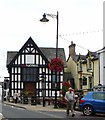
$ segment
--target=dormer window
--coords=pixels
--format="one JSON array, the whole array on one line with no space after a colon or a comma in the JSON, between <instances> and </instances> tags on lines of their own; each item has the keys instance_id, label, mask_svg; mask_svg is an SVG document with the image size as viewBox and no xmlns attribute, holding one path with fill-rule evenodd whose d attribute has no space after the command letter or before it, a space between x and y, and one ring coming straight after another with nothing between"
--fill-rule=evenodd
<instances>
[{"instance_id":1,"label":"dormer window","mask_svg":"<svg viewBox=\"0 0 105 120\"><path fill-rule=\"evenodd\" d=\"M87 57L87 70L92 70L92 64L90 56L88 59Z\"/></svg>"}]
</instances>

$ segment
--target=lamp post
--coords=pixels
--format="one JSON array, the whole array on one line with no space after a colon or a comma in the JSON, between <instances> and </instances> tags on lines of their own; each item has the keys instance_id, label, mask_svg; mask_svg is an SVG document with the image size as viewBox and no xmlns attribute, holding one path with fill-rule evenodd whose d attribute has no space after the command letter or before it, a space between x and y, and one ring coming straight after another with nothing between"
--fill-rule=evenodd
<instances>
[{"instance_id":1,"label":"lamp post","mask_svg":"<svg viewBox=\"0 0 105 120\"><path fill-rule=\"evenodd\" d=\"M58 22L59 16L58 12L57 10L57 15L53 14L49 14L45 13L43 14L43 18L39 20L42 22L48 22L50 20L46 18L46 15L52 17L52 18L56 18L57 22L57 27L56 40L56 59L58 56L58 24L59 20Z\"/></svg>"},{"instance_id":2,"label":"lamp post","mask_svg":"<svg viewBox=\"0 0 105 120\"><path fill-rule=\"evenodd\" d=\"M42 22L48 22L50 20L46 18L46 15L53 18L56 18L57 22L57 29L56 33L57 31L56 36L56 59L58 56L58 29L59 17L58 10L56 15L54 14L49 14L45 13L43 14L43 18L39 20ZM57 80L57 70L55 73L55 101L54 108L57 108L57 88L56 90L57 84L56 86Z\"/></svg>"}]
</instances>

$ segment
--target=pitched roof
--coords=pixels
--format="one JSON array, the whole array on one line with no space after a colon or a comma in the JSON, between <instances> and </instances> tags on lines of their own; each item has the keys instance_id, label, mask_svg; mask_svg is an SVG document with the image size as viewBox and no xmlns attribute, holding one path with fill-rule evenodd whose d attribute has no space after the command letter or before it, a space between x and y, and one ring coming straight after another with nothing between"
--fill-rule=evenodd
<instances>
[{"instance_id":1,"label":"pitched roof","mask_svg":"<svg viewBox=\"0 0 105 120\"><path fill-rule=\"evenodd\" d=\"M7 58L6 65L10 64L10 63L16 55L18 52L16 51L7 51Z\"/></svg>"},{"instance_id":2,"label":"pitched roof","mask_svg":"<svg viewBox=\"0 0 105 120\"><path fill-rule=\"evenodd\" d=\"M75 62L76 63L77 63L79 59L86 60L86 55L79 55L81 54L77 55L77 54L73 57L72 58ZM68 60L67 58L67 62L71 56L69 54Z\"/></svg>"},{"instance_id":3,"label":"pitched roof","mask_svg":"<svg viewBox=\"0 0 105 120\"><path fill-rule=\"evenodd\" d=\"M83 55L79 54L78 57L77 62L80 58L82 60L86 60L86 55Z\"/></svg>"},{"instance_id":4,"label":"pitched roof","mask_svg":"<svg viewBox=\"0 0 105 120\"><path fill-rule=\"evenodd\" d=\"M43 48L41 47L40 49L45 56L48 60L49 61L53 58L57 57L56 56L56 48ZM58 48L58 56L64 63L66 66L66 59L65 55L64 48Z\"/></svg>"},{"instance_id":5,"label":"pitched roof","mask_svg":"<svg viewBox=\"0 0 105 120\"><path fill-rule=\"evenodd\" d=\"M43 47L39 47L40 50L47 59L50 63L50 61L53 57L54 59L56 55L56 48L49 48ZM9 65L10 63L18 53L18 51L8 51L7 54L7 63L5 64ZM64 48L58 48L58 57L64 62L64 66L66 66L66 60ZM29 39L30 39L30 38L29 37ZM21 50L21 49L20 48L20 50Z\"/></svg>"},{"instance_id":6,"label":"pitched roof","mask_svg":"<svg viewBox=\"0 0 105 120\"><path fill-rule=\"evenodd\" d=\"M99 58L99 54L96 52L88 51L87 55L86 56L86 57L91 56L94 58L92 59L93 61L98 59Z\"/></svg>"},{"instance_id":7,"label":"pitched roof","mask_svg":"<svg viewBox=\"0 0 105 120\"><path fill-rule=\"evenodd\" d=\"M96 52L94 52L88 51L87 55L83 55L79 54L79 55L76 54L72 59L77 63L79 59L84 60L83 64L84 62L85 64L87 57L90 56L88 55L93 56L92 61L99 59L99 54ZM69 55L68 59L67 62L71 56Z\"/></svg>"},{"instance_id":8,"label":"pitched roof","mask_svg":"<svg viewBox=\"0 0 105 120\"><path fill-rule=\"evenodd\" d=\"M86 57L90 56L97 57L98 55L98 53L96 52L88 51L87 55L86 56Z\"/></svg>"}]
</instances>

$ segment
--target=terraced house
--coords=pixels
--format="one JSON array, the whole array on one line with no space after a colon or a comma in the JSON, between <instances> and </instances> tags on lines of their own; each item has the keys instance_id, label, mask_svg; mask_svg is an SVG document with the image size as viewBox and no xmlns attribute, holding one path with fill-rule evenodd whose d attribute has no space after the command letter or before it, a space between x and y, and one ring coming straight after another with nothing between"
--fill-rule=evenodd
<instances>
[{"instance_id":1,"label":"terraced house","mask_svg":"<svg viewBox=\"0 0 105 120\"><path fill-rule=\"evenodd\" d=\"M95 86L99 84L99 56L97 52L94 52L88 51L87 55L80 55L82 54L77 55L75 52L75 46L76 46L72 41L71 44L69 47L69 56L67 62L67 68L65 68L66 72L71 72L72 75L74 79L75 83L75 89L79 90L83 89L82 90L86 91L93 88L93 86Z\"/></svg>"}]
</instances>

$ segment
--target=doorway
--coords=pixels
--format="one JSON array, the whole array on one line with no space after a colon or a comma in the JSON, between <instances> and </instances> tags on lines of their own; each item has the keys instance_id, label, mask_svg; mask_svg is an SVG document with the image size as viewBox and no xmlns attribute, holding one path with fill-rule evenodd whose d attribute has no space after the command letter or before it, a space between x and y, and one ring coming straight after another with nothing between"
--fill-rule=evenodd
<instances>
[{"instance_id":1,"label":"doorway","mask_svg":"<svg viewBox=\"0 0 105 120\"><path fill-rule=\"evenodd\" d=\"M36 86L36 83L34 82L24 82L24 92L29 96L36 96L36 88L35 90Z\"/></svg>"}]
</instances>

